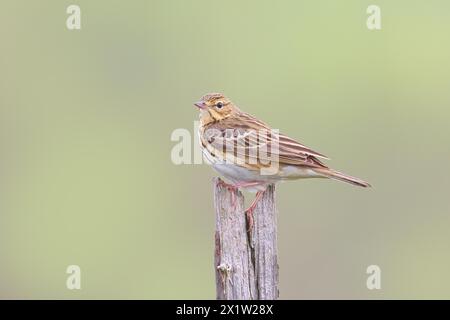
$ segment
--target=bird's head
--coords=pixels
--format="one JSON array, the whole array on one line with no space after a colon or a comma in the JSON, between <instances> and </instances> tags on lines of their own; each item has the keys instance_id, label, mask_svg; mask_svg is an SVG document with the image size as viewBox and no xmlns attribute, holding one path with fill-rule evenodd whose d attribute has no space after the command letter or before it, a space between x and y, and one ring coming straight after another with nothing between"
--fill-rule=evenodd
<instances>
[{"instance_id":1,"label":"bird's head","mask_svg":"<svg viewBox=\"0 0 450 320\"><path fill-rule=\"evenodd\" d=\"M196 102L194 105L200 109L200 118L211 118L212 121L219 121L229 117L239 110L231 101L222 94L218 93L211 93L203 96L200 101Z\"/></svg>"}]
</instances>

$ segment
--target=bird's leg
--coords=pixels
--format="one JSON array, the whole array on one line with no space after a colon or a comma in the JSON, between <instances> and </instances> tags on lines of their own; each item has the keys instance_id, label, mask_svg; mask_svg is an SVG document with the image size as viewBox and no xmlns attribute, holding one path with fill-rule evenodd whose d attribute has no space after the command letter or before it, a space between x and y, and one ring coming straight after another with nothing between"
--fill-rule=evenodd
<instances>
[{"instance_id":1,"label":"bird's leg","mask_svg":"<svg viewBox=\"0 0 450 320\"><path fill-rule=\"evenodd\" d=\"M228 185L232 190L232 205L235 210L236 200L235 191L236 191L240 188L244 188L248 187L257 186L261 184L258 182L239 182L237 183L232 185Z\"/></svg>"},{"instance_id":2,"label":"bird's leg","mask_svg":"<svg viewBox=\"0 0 450 320\"><path fill-rule=\"evenodd\" d=\"M254 221L253 213L259 200L261 199L265 191L258 191L255 197L255 198L249 208L246 210L245 211L246 216L248 225L248 232L251 232L253 227Z\"/></svg>"},{"instance_id":3,"label":"bird's leg","mask_svg":"<svg viewBox=\"0 0 450 320\"><path fill-rule=\"evenodd\" d=\"M257 186L261 184L258 182L239 182L235 184L229 184L225 182L222 180L220 180L220 185L226 188L227 188L227 190L231 192L231 200L233 209L235 209L236 205L236 190L237 192L239 188L244 188L248 187Z\"/></svg>"},{"instance_id":4,"label":"bird's leg","mask_svg":"<svg viewBox=\"0 0 450 320\"><path fill-rule=\"evenodd\" d=\"M261 184L260 182L239 182L234 185L234 186L238 188L244 188L248 187L257 186Z\"/></svg>"}]
</instances>

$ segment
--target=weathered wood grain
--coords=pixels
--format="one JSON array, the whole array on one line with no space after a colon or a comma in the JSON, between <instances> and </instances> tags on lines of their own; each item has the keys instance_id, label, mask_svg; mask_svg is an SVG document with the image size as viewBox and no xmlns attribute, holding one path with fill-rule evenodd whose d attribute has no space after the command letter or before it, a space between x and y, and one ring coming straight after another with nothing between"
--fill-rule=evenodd
<instances>
[{"instance_id":1,"label":"weathered wood grain","mask_svg":"<svg viewBox=\"0 0 450 320\"><path fill-rule=\"evenodd\" d=\"M272 299L278 298L278 274L277 251L277 229L275 195L274 185L269 187L258 204L254 212L254 224L252 232L248 234L245 216L244 198L241 192L228 189L220 178L215 178L214 183L214 199L216 218L215 247L216 289L216 298L223 300L236 300L245 299L249 300Z\"/></svg>"}]
</instances>

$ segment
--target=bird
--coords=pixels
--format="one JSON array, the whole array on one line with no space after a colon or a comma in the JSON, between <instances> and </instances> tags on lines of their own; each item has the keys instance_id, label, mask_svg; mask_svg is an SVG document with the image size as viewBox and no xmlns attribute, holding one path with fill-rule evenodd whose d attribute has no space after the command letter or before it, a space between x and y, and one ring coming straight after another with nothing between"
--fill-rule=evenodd
<instances>
[{"instance_id":1,"label":"bird","mask_svg":"<svg viewBox=\"0 0 450 320\"><path fill-rule=\"evenodd\" d=\"M250 231L253 224L253 211L269 185L282 181L295 180L307 178L324 178L337 180L361 187L370 187L371 185L363 180L332 169L322 162L330 159L326 156L281 133L255 117L243 111L229 99L220 93L209 93L202 96L200 100L194 104L199 110L199 123L198 130L199 140L205 162L209 164L229 182L226 186L235 190L240 189L256 193L255 198L249 208L245 210Z\"/></svg>"}]
</instances>

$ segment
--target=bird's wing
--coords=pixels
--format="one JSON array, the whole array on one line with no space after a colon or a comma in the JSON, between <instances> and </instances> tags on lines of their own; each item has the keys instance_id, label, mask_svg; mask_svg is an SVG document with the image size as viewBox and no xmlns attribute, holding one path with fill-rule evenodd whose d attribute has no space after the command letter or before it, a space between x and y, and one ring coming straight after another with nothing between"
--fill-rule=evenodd
<instances>
[{"instance_id":1,"label":"bird's wing","mask_svg":"<svg viewBox=\"0 0 450 320\"><path fill-rule=\"evenodd\" d=\"M226 157L227 160L243 163L247 166L253 167L255 164L255 169L264 164L270 165L271 162L278 162L281 164L303 166L318 168L327 167L316 158L328 158L322 154L314 151L292 139L271 129L268 125L247 114L243 113L237 116L228 118L212 124L206 129L202 141L203 147L208 147L209 151L220 157L221 156Z\"/></svg>"}]
</instances>

